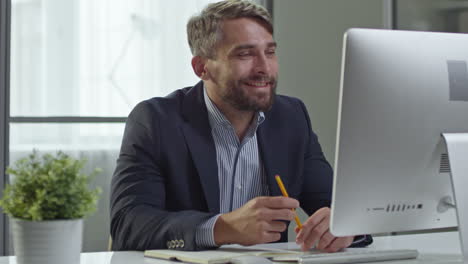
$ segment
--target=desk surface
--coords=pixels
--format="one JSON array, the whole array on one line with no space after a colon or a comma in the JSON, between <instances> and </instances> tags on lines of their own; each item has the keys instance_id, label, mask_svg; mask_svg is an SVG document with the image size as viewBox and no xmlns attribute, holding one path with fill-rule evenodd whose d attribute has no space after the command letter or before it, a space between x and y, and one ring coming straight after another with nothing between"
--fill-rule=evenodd
<instances>
[{"instance_id":1,"label":"desk surface","mask_svg":"<svg viewBox=\"0 0 468 264\"><path fill-rule=\"evenodd\" d=\"M421 255L415 260L380 262L376 263L395 264L415 264L419 263L444 264L449 264L462 263L460 246L458 236L458 232L440 233L380 237L376 238L371 248L380 249L418 249ZM175 263L167 261L148 258L144 258L142 252L126 251L128 252L107 252L85 253L81 253L81 264L146 264ZM0 264L16 264L15 257L0 257ZM268 246L296 247L294 243L270 244Z\"/></svg>"}]
</instances>

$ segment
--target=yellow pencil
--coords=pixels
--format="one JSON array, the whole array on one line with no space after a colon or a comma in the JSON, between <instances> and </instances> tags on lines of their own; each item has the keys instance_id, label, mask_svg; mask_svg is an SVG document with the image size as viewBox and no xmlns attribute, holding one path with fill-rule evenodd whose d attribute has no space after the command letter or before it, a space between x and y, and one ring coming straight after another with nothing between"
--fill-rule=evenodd
<instances>
[{"instance_id":1,"label":"yellow pencil","mask_svg":"<svg viewBox=\"0 0 468 264\"><path fill-rule=\"evenodd\" d=\"M289 196L280 177L279 175L276 175L275 178L280 189L284 197L289 197ZM302 227L302 225L296 213L295 215L295 220L298 228L301 229ZM295 213L295 209L293 208L292 209Z\"/></svg>"}]
</instances>

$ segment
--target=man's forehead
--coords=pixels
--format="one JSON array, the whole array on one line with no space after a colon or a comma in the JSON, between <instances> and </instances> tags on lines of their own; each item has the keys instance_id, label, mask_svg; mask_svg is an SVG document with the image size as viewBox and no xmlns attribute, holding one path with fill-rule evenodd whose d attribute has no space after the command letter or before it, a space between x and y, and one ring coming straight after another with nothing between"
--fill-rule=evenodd
<instances>
[{"instance_id":1,"label":"man's forehead","mask_svg":"<svg viewBox=\"0 0 468 264\"><path fill-rule=\"evenodd\" d=\"M234 19L228 19L223 21L220 28L220 33L222 38L226 40L235 39L250 39L258 37L267 38L273 40L273 37L271 33L268 29L266 25L257 19L249 18L238 18Z\"/></svg>"},{"instance_id":2,"label":"man's forehead","mask_svg":"<svg viewBox=\"0 0 468 264\"><path fill-rule=\"evenodd\" d=\"M231 19L223 21L221 28L219 39L219 48L230 50L235 49L244 48L267 47L274 47L277 45L273 38L272 34L268 31L267 27L255 19L249 18L239 18L235 19Z\"/></svg>"}]
</instances>

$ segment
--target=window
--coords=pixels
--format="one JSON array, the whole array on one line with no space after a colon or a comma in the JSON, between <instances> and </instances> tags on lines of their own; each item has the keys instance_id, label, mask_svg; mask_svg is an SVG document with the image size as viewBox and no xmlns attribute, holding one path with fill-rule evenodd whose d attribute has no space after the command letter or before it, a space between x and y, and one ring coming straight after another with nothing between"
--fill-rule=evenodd
<instances>
[{"instance_id":1,"label":"window","mask_svg":"<svg viewBox=\"0 0 468 264\"><path fill-rule=\"evenodd\" d=\"M142 0L138 1L116 0L83 1L77 0L12 0L11 67L11 116L126 116L137 102L155 96L164 96L176 89L194 84L199 79L193 74L190 64L191 55L187 44L185 26L188 18L197 10L201 9L210 0L184 1L182 5L180 1L160 1Z\"/></svg>"},{"instance_id":2,"label":"window","mask_svg":"<svg viewBox=\"0 0 468 264\"><path fill-rule=\"evenodd\" d=\"M58 149L88 160L87 170L98 166L104 170L93 183L103 189L97 213L85 220L83 251L93 251L106 250L109 233L109 187L120 145L126 116L138 102L156 96L164 96L174 90L195 84L198 80L190 66L191 55L186 38L186 24L189 17L213 0L162 1L145 0L11 0L11 45L9 114L9 156L10 164L35 149L41 152L54 152Z\"/></svg>"}]
</instances>

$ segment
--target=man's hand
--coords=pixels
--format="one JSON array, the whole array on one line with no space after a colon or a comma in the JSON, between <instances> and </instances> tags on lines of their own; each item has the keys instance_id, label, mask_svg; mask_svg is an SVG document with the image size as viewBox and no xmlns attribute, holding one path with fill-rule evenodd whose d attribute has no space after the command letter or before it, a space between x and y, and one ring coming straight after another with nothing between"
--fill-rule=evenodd
<instances>
[{"instance_id":1,"label":"man's hand","mask_svg":"<svg viewBox=\"0 0 468 264\"><path fill-rule=\"evenodd\" d=\"M214 227L214 238L217 245L229 244L234 243L244 245L250 245L273 242L279 240L281 236L281 232L285 231L287 227L286 223L277 220L283 220L290 221L294 219L295 213L290 209L299 207L299 202L292 198L277 196L279 197L258 197L251 200L241 207L229 213L221 215L217 220Z\"/></svg>"},{"instance_id":2,"label":"man's hand","mask_svg":"<svg viewBox=\"0 0 468 264\"><path fill-rule=\"evenodd\" d=\"M295 228L297 234L296 239L296 243L302 247L300 248L304 251L308 250L315 245L317 249L321 251L328 252L336 252L342 249L350 246L353 241L354 237L336 237L331 234L329 230L330 220L330 210L328 207L324 207L318 210L303 223L302 229Z\"/></svg>"}]
</instances>

